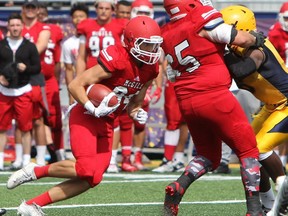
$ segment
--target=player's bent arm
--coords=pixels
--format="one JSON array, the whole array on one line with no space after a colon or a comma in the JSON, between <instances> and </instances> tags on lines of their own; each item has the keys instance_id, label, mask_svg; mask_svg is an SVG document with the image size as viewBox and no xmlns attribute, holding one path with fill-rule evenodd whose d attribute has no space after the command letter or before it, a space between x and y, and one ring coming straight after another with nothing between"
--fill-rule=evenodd
<instances>
[{"instance_id":1,"label":"player's bent arm","mask_svg":"<svg viewBox=\"0 0 288 216\"><path fill-rule=\"evenodd\" d=\"M76 62L76 75L78 75L82 73L84 70L85 72L86 66L86 57L87 57L85 44L81 43L80 43L79 47L78 54Z\"/></svg>"},{"instance_id":2,"label":"player's bent arm","mask_svg":"<svg viewBox=\"0 0 288 216\"><path fill-rule=\"evenodd\" d=\"M134 96L129 103L127 107L127 111L130 117L131 118L133 119L136 114L142 106L142 104L146 94L146 92L148 88L152 83L152 79L151 81L147 82L141 90L138 95Z\"/></svg>"},{"instance_id":3,"label":"player's bent arm","mask_svg":"<svg viewBox=\"0 0 288 216\"><path fill-rule=\"evenodd\" d=\"M258 49L250 50L246 57L242 58L232 53L227 53L224 57L225 62L231 74L236 80L239 79L243 79L249 75L253 73L261 66L265 59L265 55L262 51Z\"/></svg>"},{"instance_id":4,"label":"player's bent arm","mask_svg":"<svg viewBox=\"0 0 288 216\"><path fill-rule=\"evenodd\" d=\"M51 34L50 30L42 30L39 35L36 45L37 49L39 54L43 53L47 48L48 44Z\"/></svg>"},{"instance_id":5,"label":"player's bent arm","mask_svg":"<svg viewBox=\"0 0 288 216\"><path fill-rule=\"evenodd\" d=\"M221 43L231 44L239 46L246 48L247 47L253 46L257 44L257 39L255 36L248 32L244 31L239 31L235 29L232 25L229 25L225 23L223 23L210 30L208 30L202 29L199 33L199 35L208 39L214 42Z\"/></svg>"},{"instance_id":6,"label":"player's bent arm","mask_svg":"<svg viewBox=\"0 0 288 216\"><path fill-rule=\"evenodd\" d=\"M78 75L72 80L68 86L68 89L71 94L75 100L79 103L83 105L85 105L85 103L89 101L89 100L86 93L85 87L90 85L93 84L101 82L101 80L110 78L112 75L111 73L107 72L98 64L82 73Z\"/></svg>"}]
</instances>

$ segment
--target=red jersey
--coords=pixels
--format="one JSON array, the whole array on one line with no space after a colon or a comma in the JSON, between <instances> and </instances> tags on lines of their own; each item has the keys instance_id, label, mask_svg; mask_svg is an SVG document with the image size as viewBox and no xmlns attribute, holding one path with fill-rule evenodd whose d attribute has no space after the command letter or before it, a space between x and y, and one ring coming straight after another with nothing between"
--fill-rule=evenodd
<instances>
[{"instance_id":1,"label":"red jersey","mask_svg":"<svg viewBox=\"0 0 288 216\"><path fill-rule=\"evenodd\" d=\"M31 41L32 43L36 44L39 36L40 32L44 30L50 30L50 28L47 24L43 23L37 21L33 26L28 29L24 24L24 27L22 32L22 36L23 36L27 39ZM41 66L42 66L44 60L45 54L45 52L44 52L40 54Z\"/></svg>"},{"instance_id":2,"label":"red jersey","mask_svg":"<svg viewBox=\"0 0 288 216\"><path fill-rule=\"evenodd\" d=\"M271 27L269 32L268 35L270 41L274 46L279 53L281 57L288 66L288 32L284 31L282 28L281 24L278 22Z\"/></svg>"},{"instance_id":3,"label":"red jersey","mask_svg":"<svg viewBox=\"0 0 288 216\"><path fill-rule=\"evenodd\" d=\"M117 44L121 44L121 39L125 25L129 21L125 19L115 19L113 18L110 22L102 26L97 23L97 19L86 19L77 25L77 34L86 36L86 51L88 56L86 61L87 65L86 67L89 68L97 64L97 58L101 50L106 48L111 45Z\"/></svg>"},{"instance_id":4,"label":"red jersey","mask_svg":"<svg viewBox=\"0 0 288 216\"><path fill-rule=\"evenodd\" d=\"M63 35L62 30L58 25L54 24L49 24L49 26L51 30L51 35L49 40L47 50L46 48L45 54L44 61L41 62L42 71L45 77L45 79L47 79L55 75L54 73L55 71L55 63L60 62L61 50L61 44L60 44L64 36Z\"/></svg>"},{"instance_id":5,"label":"red jersey","mask_svg":"<svg viewBox=\"0 0 288 216\"><path fill-rule=\"evenodd\" d=\"M222 15L215 9L209 6L203 6L195 8L183 18L165 25L162 29L163 42L162 46L168 61L171 65L173 69L178 71L181 75L176 77L175 90L178 98L189 98L193 93L212 90L215 88L229 88L231 81L230 75L223 58L224 52L225 44L220 44L214 43L198 35L198 32L206 26L210 26L214 24L222 23Z\"/></svg>"},{"instance_id":6,"label":"red jersey","mask_svg":"<svg viewBox=\"0 0 288 216\"><path fill-rule=\"evenodd\" d=\"M156 78L159 72L159 67L158 63L152 65L144 64L143 63L141 67L137 67L134 57L132 57L122 45L118 45L114 46L110 46L106 49L101 51L98 60L100 65L108 72L112 73L112 77L106 80L104 80L100 83L107 86L114 91L117 95L122 97L121 104L119 108L115 112L118 116L129 102L129 101L133 96L138 94L139 92L147 82Z\"/></svg>"}]
</instances>

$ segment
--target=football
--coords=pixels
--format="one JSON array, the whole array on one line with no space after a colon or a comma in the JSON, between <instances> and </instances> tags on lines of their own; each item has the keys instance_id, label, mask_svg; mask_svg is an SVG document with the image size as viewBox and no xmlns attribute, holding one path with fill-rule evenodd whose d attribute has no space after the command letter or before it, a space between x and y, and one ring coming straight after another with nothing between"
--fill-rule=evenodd
<instances>
[{"instance_id":1,"label":"football","mask_svg":"<svg viewBox=\"0 0 288 216\"><path fill-rule=\"evenodd\" d=\"M89 99L93 104L97 108L105 96L112 92L107 86L100 84L93 84L88 87L86 92ZM116 96L113 96L110 100L108 104L109 107L115 106L118 102L118 100Z\"/></svg>"}]
</instances>

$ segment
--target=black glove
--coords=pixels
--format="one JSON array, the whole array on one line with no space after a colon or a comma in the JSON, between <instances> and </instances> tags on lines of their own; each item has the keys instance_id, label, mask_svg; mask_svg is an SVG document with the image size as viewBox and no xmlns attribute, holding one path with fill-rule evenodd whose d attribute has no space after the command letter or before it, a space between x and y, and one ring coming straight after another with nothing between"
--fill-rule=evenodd
<instances>
[{"instance_id":1,"label":"black glove","mask_svg":"<svg viewBox=\"0 0 288 216\"><path fill-rule=\"evenodd\" d=\"M265 38L266 38L264 34L262 33L264 32L260 32L250 31L249 33L253 35L256 39L255 44L252 46L257 48L259 47L263 47L265 42Z\"/></svg>"},{"instance_id":2,"label":"black glove","mask_svg":"<svg viewBox=\"0 0 288 216\"><path fill-rule=\"evenodd\" d=\"M3 75L9 83L8 88L16 88L18 83L18 73L17 64L13 62L14 63L10 63L5 66L1 71L1 75Z\"/></svg>"}]
</instances>

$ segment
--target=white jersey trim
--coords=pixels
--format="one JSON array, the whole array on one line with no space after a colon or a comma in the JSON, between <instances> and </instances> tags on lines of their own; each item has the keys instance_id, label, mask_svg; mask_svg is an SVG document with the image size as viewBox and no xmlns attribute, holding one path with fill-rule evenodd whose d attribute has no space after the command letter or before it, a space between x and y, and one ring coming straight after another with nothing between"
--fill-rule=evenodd
<instances>
[{"instance_id":1,"label":"white jersey trim","mask_svg":"<svg viewBox=\"0 0 288 216\"><path fill-rule=\"evenodd\" d=\"M223 23L218 26L210 31L206 31L213 42L222 43L224 43L229 44L231 40L231 35L232 27L234 26Z\"/></svg>"}]
</instances>

